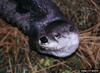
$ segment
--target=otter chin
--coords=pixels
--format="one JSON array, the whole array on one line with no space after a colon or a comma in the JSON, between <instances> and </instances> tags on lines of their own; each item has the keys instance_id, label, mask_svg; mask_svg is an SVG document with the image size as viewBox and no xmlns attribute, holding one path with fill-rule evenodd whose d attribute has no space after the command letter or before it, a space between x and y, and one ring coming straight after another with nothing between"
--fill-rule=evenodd
<instances>
[{"instance_id":1,"label":"otter chin","mask_svg":"<svg viewBox=\"0 0 100 73\"><path fill-rule=\"evenodd\" d=\"M56 42L55 40L48 39L50 38L44 36L43 39L45 40L41 40L44 41L45 41L46 38L48 41L44 43L43 44L40 39L39 42L39 43L41 47L42 48L44 49L40 50L42 53L48 54L59 57L66 57L72 54L77 50L79 43L79 35L76 33L68 33L70 34L65 33L62 37L58 38L59 37L54 37L56 38Z\"/></svg>"},{"instance_id":2,"label":"otter chin","mask_svg":"<svg viewBox=\"0 0 100 73\"><path fill-rule=\"evenodd\" d=\"M65 33L62 37L59 38L55 36L56 40L52 40L47 37L46 36L42 37L42 42L40 39L39 42L40 47L41 45L42 50L40 49L41 52L47 54L48 54L59 57L66 57L72 54L77 50L79 43L79 35L76 33L68 33L70 34Z\"/></svg>"}]
</instances>

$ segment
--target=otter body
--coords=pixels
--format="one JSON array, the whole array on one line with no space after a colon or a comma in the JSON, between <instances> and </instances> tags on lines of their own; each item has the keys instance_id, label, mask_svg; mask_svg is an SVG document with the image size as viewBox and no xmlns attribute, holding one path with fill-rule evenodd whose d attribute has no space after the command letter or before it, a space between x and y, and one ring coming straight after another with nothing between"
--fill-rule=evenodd
<instances>
[{"instance_id":1,"label":"otter body","mask_svg":"<svg viewBox=\"0 0 100 73\"><path fill-rule=\"evenodd\" d=\"M0 0L0 17L5 20L13 26L17 27L20 30L26 35L29 37L29 42L31 50L32 49L34 49L40 52L41 53L47 54L59 57L65 57L70 55L75 52L79 44L79 42L78 29L73 25L69 23L60 11L58 7L57 7L55 3L54 3L50 0Z\"/></svg>"}]
</instances>

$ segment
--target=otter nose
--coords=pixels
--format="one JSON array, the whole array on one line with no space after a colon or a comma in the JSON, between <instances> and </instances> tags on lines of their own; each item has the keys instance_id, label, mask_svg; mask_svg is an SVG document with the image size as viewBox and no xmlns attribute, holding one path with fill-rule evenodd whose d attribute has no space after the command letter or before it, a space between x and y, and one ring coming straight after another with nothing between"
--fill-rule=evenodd
<instances>
[{"instance_id":1,"label":"otter nose","mask_svg":"<svg viewBox=\"0 0 100 73\"><path fill-rule=\"evenodd\" d=\"M48 41L47 37L44 36L40 38L41 43L47 43Z\"/></svg>"}]
</instances>

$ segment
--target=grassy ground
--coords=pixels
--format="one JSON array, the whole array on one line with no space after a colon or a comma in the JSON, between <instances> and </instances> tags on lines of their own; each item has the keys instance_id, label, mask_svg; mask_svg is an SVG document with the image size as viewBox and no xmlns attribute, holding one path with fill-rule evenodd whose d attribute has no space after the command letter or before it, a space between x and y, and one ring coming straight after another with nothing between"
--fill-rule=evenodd
<instances>
[{"instance_id":1,"label":"grassy ground","mask_svg":"<svg viewBox=\"0 0 100 73\"><path fill-rule=\"evenodd\" d=\"M26 35L25 37L17 28L12 27L2 20L0 20L0 73L79 73L80 69L100 69L100 31L100 1L98 0L53 0L59 7L62 12L63 12L67 19L71 21L79 28L80 32L80 44L79 48L77 52L71 56L67 58L61 59L62 58L57 59L50 57L38 54L38 53L34 51L30 52L29 51L28 39ZM30 54L30 55L28 54L29 52Z\"/></svg>"}]
</instances>

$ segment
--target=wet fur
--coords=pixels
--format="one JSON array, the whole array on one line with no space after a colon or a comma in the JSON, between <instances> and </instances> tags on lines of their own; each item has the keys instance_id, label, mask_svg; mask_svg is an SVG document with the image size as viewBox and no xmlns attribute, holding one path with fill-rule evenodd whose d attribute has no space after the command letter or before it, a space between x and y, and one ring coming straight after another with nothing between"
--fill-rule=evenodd
<instances>
[{"instance_id":1,"label":"wet fur","mask_svg":"<svg viewBox=\"0 0 100 73\"><path fill-rule=\"evenodd\" d=\"M59 9L56 5L55 3L54 3L50 0L0 0L0 17L5 20L11 25L18 28L20 30L26 35L29 37L29 42L31 50L32 49L39 50L40 46L39 47L38 41L41 36L50 34L52 32L56 31L60 33L62 33L61 31L62 29L66 29L63 31L71 32L69 31L76 32L77 32L77 29L72 25L68 22ZM60 30L58 30L59 28ZM53 36L52 34L51 36Z\"/></svg>"}]
</instances>

